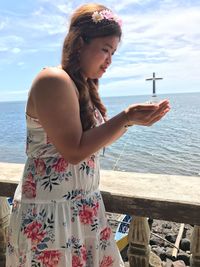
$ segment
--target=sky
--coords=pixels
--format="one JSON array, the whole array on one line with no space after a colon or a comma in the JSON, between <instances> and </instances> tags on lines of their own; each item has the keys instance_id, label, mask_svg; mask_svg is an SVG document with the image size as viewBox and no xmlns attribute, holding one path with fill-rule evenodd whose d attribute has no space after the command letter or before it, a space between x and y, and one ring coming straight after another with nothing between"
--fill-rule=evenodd
<instances>
[{"instance_id":1,"label":"sky","mask_svg":"<svg viewBox=\"0 0 200 267\"><path fill-rule=\"evenodd\" d=\"M157 77L161 77L164 79L156 82L157 94L179 93L186 92L200 92L200 0L122 0L110 0L98 2L112 9L123 21L123 35L119 48L113 57L112 64L100 80L100 93L101 97L132 95L151 95L153 83L144 79L151 77L154 71ZM33 79L42 68L48 66L56 66L60 64L63 40L67 33L70 17L73 12L78 6L92 1L42 0L0 0L0 101L17 101L26 100Z\"/></svg>"}]
</instances>

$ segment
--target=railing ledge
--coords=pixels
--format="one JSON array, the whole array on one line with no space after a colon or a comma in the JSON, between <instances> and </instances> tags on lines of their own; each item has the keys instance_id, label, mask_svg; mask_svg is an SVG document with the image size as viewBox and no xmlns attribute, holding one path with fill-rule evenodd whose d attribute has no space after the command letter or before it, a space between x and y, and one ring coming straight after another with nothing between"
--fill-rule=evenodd
<instances>
[{"instance_id":1,"label":"railing ledge","mask_svg":"<svg viewBox=\"0 0 200 267\"><path fill-rule=\"evenodd\" d=\"M125 172L101 170L101 178L100 189L105 203L106 211L110 212L134 215L138 220L132 221L131 231L129 233L129 241L130 247L129 252L130 267L135 266L133 262L138 261L138 266L147 266L149 257L148 242L149 230L146 223L146 217L195 225L192 238L191 249L192 254L191 267L200 267L200 194L200 177L198 177L156 174ZM9 197L13 196L16 187L22 175L24 164L0 163L0 197ZM142 241L136 238L138 234L134 235L134 231L140 231L137 229L143 229L144 238ZM142 243L145 252L138 256L136 252L138 244Z\"/></svg>"}]
</instances>

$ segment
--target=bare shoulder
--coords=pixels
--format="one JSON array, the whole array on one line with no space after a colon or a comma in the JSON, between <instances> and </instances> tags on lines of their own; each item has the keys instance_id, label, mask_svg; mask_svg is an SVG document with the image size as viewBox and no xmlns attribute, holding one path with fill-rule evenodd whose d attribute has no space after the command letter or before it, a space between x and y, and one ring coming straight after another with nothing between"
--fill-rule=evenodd
<instances>
[{"instance_id":1,"label":"bare shoulder","mask_svg":"<svg viewBox=\"0 0 200 267\"><path fill-rule=\"evenodd\" d=\"M31 90L32 92L40 90L43 90L48 91L52 89L50 88L57 88L58 90L64 87L69 89L72 88L74 89L74 84L71 79L69 75L63 70L59 68L57 68L49 67L42 70L39 73L34 80L32 86Z\"/></svg>"},{"instance_id":2,"label":"bare shoulder","mask_svg":"<svg viewBox=\"0 0 200 267\"><path fill-rule=\"evenodd\" d=\"M69 81L71 80L69 76L62 68L52 67L47 67L49 68L44 68L44 69L40 71L38 77L46 77L60 79L64 79Z\"/></svg>"},{"instance_id":3,"label":"bare shoulder","mask_svg":"<svg viewBox=\"0 0 200 267\"><path fill-rule=\"evenodd\" d=\"M67 112L66 106L70 107L70 103L72 103L76 109L79 109L78 102L79 97L77 91L78 91L74 83L68 74L64 70L57 68L50 68L52 67L41 70L34 80L31 88L27 106L27 113L34 117L39 118L41 113L46 112L50 113L53 110L57 110L57 114L60 114L62 108L62 113Z\"/></svg>"},{"instance_id":4,"label":"bare shoulder","mask_svg":"<svg viewBox=\"0 0 200 267\"><path fill-rule=\"evenodd\" d=\"M45 108L46 105L58 105L58 102L53 100L59 99L59 103L72 101L73 102L77 102L79 98L79 93L77 88L75 84L67 73L63 69L51 67L49 67L40 71L34 80L31 88L28 100L27 109L27 113L33 116L37 116L36 105L42 102L42 104Z\"/></svg>"}]
</instances>

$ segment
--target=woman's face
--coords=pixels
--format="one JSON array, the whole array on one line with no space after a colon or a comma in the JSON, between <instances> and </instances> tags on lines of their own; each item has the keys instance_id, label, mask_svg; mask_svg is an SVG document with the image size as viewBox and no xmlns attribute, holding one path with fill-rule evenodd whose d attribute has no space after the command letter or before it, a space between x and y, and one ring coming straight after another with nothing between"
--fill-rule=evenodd
<instances>
[{"instance_id":1,"label":"woman's face","mask_svg":"<svg viewBox=\"0 0 200 267\"><path fill-rule=\"evenodd\" d=\"M106 37L102 37L91 40L89 44L84 44L81 50L80 57L80 64L82 71L83 74L86 79L88 78L93 79L99 79L103 74L111 63L112 61L112 56L115 52L120 41L119 37L115 36L110 36Z\"/></svg>"}]
</instances>

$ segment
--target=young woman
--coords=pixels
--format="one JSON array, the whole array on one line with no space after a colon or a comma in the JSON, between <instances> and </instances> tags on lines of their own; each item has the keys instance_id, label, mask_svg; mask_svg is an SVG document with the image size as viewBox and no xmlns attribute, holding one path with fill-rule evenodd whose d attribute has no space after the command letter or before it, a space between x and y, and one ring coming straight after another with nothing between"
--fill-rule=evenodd
<instances>
[{"instance_id":1,"label":"young woman","mask_svg":"<svg viewBox=\"0 0 200 267\"><path fill-rule=\"evenodd\" d=\"M127 126L138 125L149 126L158 121L169 111L169 101L163 101L157 104L140 104L132 105L107 121L106 110L98 94L98 79L102 77L109 65L121 39L121 22L111 11L104 6L96 4L86 4L77 9L72 16L69 31L64 41L61 66L42 70L35 79L31 88L27 104L26 116L27 124L27 159L21 181L16 190L9 228L9 234L7 252L7 267L117 267L124 266L114 240L106 218L104 206L99 189L99 150L119 138L127 130Z\"/></svg>"}]
</instances>

